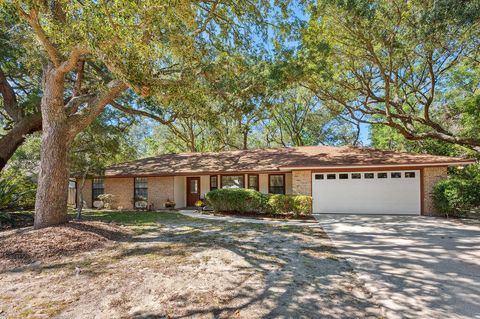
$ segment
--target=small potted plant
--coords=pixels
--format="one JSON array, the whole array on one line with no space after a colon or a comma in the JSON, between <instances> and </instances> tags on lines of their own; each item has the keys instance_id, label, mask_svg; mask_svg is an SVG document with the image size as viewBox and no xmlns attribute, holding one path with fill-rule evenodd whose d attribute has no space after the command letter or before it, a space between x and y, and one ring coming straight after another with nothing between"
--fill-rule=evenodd
<instances>
[{"instance_id":1,"label":"small potted plant","mask_svg":"<svg viewBox=\"0 0 480 319\"><path fill-rule=\"evenodd\" d=\"M204 205L202 200L197 200L195 203L195 207L197 207L197 211L200 213L201 212Z\"/></svg>"},{"instance_id":2,"label":"small potted plant","mask_svg":"<svg viewBox=\"0 0 480 319\"><path fill-rule=\"evenodd\" d=\"M173 201L169 199L167 199L164 204L165 208L170 209L176 208L175 207L176 203Z\"/></svg>"}]
</instances>

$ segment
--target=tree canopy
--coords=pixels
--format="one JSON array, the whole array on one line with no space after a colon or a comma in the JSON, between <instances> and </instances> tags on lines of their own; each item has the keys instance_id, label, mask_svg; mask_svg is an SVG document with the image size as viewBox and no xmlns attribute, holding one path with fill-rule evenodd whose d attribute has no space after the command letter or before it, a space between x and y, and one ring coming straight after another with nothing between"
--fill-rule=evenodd
<instances>
[{"instance_id":1,"label":"tree canopy","mask_svg":"<svg viewBox=\"0 0 480 319\"><path fill-rule=\"evenodd\" d=\"M296 61L304 71L303 83L318 95L330 108L343 110L345 114L360 122L391 127L409 140L434 139L465 146L480 152L480 141L478 129L479 87L480 10L478 1L464 1L461 6L455 1L393 1L317 1L309 6L310 19L301 32L302 49Z\"/></svg>"}]
</instances>

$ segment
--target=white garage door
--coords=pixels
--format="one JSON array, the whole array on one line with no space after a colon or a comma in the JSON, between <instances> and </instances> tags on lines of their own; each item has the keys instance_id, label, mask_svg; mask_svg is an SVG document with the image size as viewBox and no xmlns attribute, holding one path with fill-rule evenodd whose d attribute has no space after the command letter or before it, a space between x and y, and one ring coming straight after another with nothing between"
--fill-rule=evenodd
<instances>
[{"instance_id":1,"label":"white garage door","mask_svg":"<svg viewBox=\"0 0 480 319\"><path fill-rule=\"evenodd\" d=\"M314 173L312 177L312 185L313 209L314 213L366 214L396 214L419 215L421 208L420 175L420 171L416 170L410 170L408 171L388 171L324 173Z\"/></svg>"}]
</instances>

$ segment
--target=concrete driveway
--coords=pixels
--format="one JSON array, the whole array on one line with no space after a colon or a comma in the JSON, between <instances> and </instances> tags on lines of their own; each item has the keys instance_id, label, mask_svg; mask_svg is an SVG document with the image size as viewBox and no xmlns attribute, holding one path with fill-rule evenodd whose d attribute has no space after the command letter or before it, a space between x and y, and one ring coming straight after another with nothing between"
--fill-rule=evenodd
<instances>
[{"instance_id":1,"label":"concrete driveway","mask_svg":"<svg viewBox=\"0 0 480 319\"><path fill-rule=\"evenodd\" d=\"M338 249L341 256L348 259L384 310L387 318L480 318L480 224L428 217L408 216L317 215L316 217Z\"/></svg>"}]
</instances>

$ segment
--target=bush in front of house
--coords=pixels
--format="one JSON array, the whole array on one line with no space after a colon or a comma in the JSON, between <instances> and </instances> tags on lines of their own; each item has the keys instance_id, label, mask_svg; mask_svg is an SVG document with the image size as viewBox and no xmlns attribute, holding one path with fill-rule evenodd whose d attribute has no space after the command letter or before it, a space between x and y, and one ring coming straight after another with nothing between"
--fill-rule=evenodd
<instances>
[{"instance_id":1,"label":"bush in front of house","mask_svg":"<svg viewBox=\"0 0 480 319\"><path fill-rule=\"evenodd\" d=\"M480 212L480 167L477 165L473 165L463 171L452 174L449 178L441 181L435 184L433 190L433 198L435 207L437 208L439 212L447 216L463 217L475 212Z\"/></svg>"},{"instance_id":2,"label":"bush in front of house","mask_svg":"<svg viewBox=\"0 0 480 319\"><path fill-rule=\"evenodd\" d=\"M312 207L312 197L304 195L290 195L275 194L271 195L268 195L268 199L267 203L268 211L273 214L285 214L292 213L296 216L301 215L306 215L311 213Z\"/></svg>"},{"instance_id":3,"label":"bush in front of house","mask_svg":"<svg viewBox=\"0 0 480 319\"><path fill-rule=\"evenodd\" d=\"M103 202L103 206L102 208L110 209L113 208L114 204L116 201L116 196L112 194L102 194L98 196L98 199Z\"/></svg>"},{"instance_id":4,"label":"bush in front of house","mask_svg":"<svg viewBox=\"0 0 480 319\"><path fill-rule=\"evenodd\" d=\"M448 216L453 216L462 217L473 211L480 209L480 180L471 180L454 177L439 182L434 186L433 195L434 203L439 212Z\"/></svg>"},{"instance_id":5,"label":"bush in front of house","mask_svg":"<svg viewBox=\"0 0 480 319\"><path fill-rule=\"evenodd\" d=\"M251 189L235 188L237 189L219 189L211 191L206 194L208 205L216 211L247 213L257 213L262 214L266 213L273 214L287 214L292 213L296 216L301 215L306 215L311 213L312 203L312 197L303 195L287 195L275 194L267 195Z\"/></svg>"},{"instance_id":6,"label":"bush in front of house","mask_svg":"<svg viewBox=\"0 0 480 319\"><path fill-rule=\"evenodd\" d=\"M265 195L252 189L234 188L228 189L218 189L211 191L206 194L206 198L208 205L216 211L235 212L243 213L250 212L264 213L267 199Z\"/></svg>"}]
</instances>

